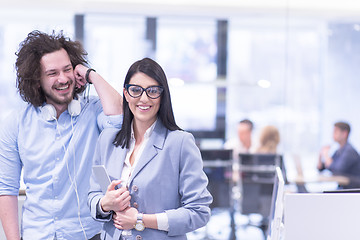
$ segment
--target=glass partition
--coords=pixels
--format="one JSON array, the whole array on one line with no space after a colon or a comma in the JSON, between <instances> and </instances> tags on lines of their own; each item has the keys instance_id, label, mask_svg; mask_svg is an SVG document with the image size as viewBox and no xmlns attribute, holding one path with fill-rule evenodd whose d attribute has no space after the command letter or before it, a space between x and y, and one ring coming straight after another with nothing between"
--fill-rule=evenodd
<instances>
[{"instance_id":1,"label":"glass partition","mask_svg":"<svg viewBox=\"0 0 360 240\"><path fill-rule=\"evenodd\" d=\"M149 44L145 39L145 33L146 27L145 22L146 18L143 16L108 14L86 14L85 19L85 31L84 44L89 53L89 57L91 65L94 68L117 90L122 94L122 87L127 71L132 63L144 57L149 49ZM91 93L95 94L96 93L93 88Z\"/></svg>"},{"instance_id":2,"label":"glass partition","mask_svg":"<svg viewBox=\"0 0 360 240\"><path fill-rule=\"evenodd\" d=\"M180 127L187 130L206 131L215 130L216 125L217 87L215 83L217 76L217 71L216 56L217 52L216 31L216 19L192 18L176 18L158 17L157 40L157 45L156 58L165 70L169 81L175 117Z\"/></svg>"}]
</instances>

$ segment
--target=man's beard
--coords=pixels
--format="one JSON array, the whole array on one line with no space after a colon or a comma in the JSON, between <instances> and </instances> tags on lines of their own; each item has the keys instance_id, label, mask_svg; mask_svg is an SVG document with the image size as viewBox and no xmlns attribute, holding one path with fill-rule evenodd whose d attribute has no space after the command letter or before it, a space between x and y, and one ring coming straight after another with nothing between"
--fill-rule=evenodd
<instances>
[{"instance_id":1,"label":"man's beard","mask_svg":"<svg viewBox=\"0 0 360 240\"><path fill-rule=\"evenodd\" d=\"M62 105L63 104L69 104L73 99L75 95L75 87L74 87L71 92L71 94L68 94L65 99L63 98L58 98L56 94L54 94L51 92L46 92L44 91L45 96L47 100L52 100L50 101L56 104ZM70 85L69 87L70 89L73 83L73 80L70 80L65 84L62 85Z\"/></svg>"}]
</instances>

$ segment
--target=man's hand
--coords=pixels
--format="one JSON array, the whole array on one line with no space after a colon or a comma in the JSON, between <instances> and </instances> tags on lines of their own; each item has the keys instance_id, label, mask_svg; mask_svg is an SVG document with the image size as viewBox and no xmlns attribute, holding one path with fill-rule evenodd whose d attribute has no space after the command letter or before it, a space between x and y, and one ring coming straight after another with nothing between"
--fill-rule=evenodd
<instances>
[{"instance_id":1,"label":"man's hand","mask_svg":"<svg viewBox=\"0 0 360 240\"><path fill-rule=\"evenodd\" d=\"M330 146L328 145L323 147L322 146L320 153L320 159L324 164L327 169L331 164L332 164L333 160L329 155L330 150Z\"/></svg>"},{"instance_id":2,"label":"man's hand","mask_svg":"<svg viewBox=\"0 0 360 240\"><path fill-rule=\"evenodd\" d=\"M85 77L86 71L89 69L83 65L79 64L75 67L74 71L74 75L76 86L76 88L80 88L85 85L86 85L86 81Z\"/></svg>"}]
</instances>

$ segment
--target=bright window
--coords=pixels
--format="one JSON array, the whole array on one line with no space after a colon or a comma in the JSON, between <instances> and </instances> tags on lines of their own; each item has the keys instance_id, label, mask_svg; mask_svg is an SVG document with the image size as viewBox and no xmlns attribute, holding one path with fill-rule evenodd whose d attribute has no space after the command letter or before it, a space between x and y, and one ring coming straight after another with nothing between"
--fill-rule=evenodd
<instances>
[{"instance_id":1,"label":"bright window","mask_svg":"<svg viewBox=\"0 0 360 240\"><path fill-rule=\"evenodd\" d=\"M164 69L169 81L174 112L178 125L182 128L187 130L208 131L215 130L216 124L217 86L213 84L217 76L216 56L217 52L216 37L216 20L212 19L182 18L172 18L158 17L157 44L157 50L156 52L157 60Z\"/></svg>"}]
</instances>

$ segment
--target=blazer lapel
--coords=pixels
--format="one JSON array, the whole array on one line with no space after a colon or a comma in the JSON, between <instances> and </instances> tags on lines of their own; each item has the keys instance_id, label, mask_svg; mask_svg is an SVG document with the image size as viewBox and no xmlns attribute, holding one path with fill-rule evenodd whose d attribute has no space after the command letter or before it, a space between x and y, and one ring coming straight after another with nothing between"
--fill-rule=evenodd
<instances>
[{"instance_id":1,"label":"blazer lapel","mask_svg":"<svg viewBox=\"0 0 360 240\"><path fill-rule=\"evenodd\" d=\"M117 159L118 159L113 167L115 167L112 169L116 169L116 175L110 180L120 179L121 177L121 173L122 173L125 160L127 151L125 147L124 149L119 146L115 148L114 154L114 158Z\"/></svg>"},{"instance_id":2,"label":"blazer lapel","mask_svg":"<svg viewBox=\"0 0 360 240\"><path fill-rule=\"evenodd\" d=\"M141 170L143 168L158 154L158 151L162 149L165 141L167 130L163 125L160 119L158 119L155 127L152 133L148 142L143 151L138 163L137 163L132 175L131 174L130 185L133 179Z\"/></svg>"}]
</instances>

